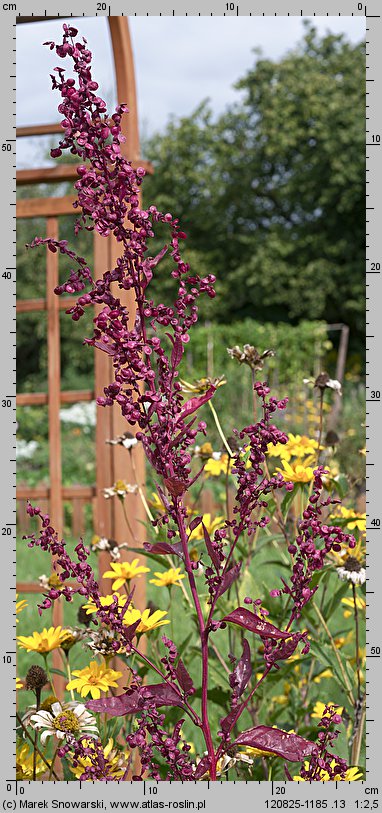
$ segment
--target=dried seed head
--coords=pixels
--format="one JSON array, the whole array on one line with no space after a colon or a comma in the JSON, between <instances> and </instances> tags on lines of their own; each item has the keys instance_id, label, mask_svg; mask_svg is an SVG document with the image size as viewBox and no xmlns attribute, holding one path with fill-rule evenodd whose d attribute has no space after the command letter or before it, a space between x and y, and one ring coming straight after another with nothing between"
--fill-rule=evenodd
<instances>
[{"instance_id":1,"label":"dried seed head","mask_svg":"<svg viewBox=\"0 0 382 813\"><path fill-rule=\"evenodd\" d=\"M40 692L41 690L48 681L47 675L44 669L38 665L32 665L29 669L26 676L25 683L25 688L36 692Z\"/></svg>"},{"instance_id":2,"label":"dried seed head","mask_svg":"<svg viewBox=\"0 0 382 813\"><path fill-rule=\"evenodd\" d=\"M87 629L90 625L91 621L91 616L87 614L87 612L85 608L84 609L85 605L81 606L80 606L77 613L77 617L78 623L84 625Z\"/></svg>"},{"instance_id":3,"label":"dried seed head","mask_svg":"<svg viewBox=\"0 0 382 813\"><path fill-rule=\"evenodd\" d=\"M259 371L263 368L265 359L275 356L275 351L269 349L260 354L255 347L244 343L243 350L237 345L232 348L227 348L227 351L231 358L236 359L241 364L246 363L253 371Z\"/></svg>"}]
</instances>

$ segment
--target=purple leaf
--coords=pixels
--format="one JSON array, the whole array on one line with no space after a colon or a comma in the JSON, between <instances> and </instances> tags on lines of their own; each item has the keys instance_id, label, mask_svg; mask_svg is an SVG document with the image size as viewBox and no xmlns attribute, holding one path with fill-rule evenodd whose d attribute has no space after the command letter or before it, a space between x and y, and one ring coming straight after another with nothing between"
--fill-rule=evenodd
<instances>
[{"instance_id":1,"label":"purple leaf","mask_svg":"<svg viewBox=\"0 0 382 813\"><path fill-rule=\"evenodd\" d=\"M220 559L218 554L215 550L212 543L209 533L203 522L202 524L204 537L207 550L209 556L217 572L219 573L220 567Z\"/></svg>"},{"instance_id":2,"label":"purple leaf","mask_svg":"<svg viewBox=\"0 0 382 813\"><path fill-rule=\"evenodd\" d=\"M165 493L161 487L158 483L156 483L156 487L160 498L162 502L165 509L168 510L171 508L170 503L165 494Z\"/></svg>"},{"instance_id":3,"label":"purple leaf","mask_svg":"<svg viewBox=\"0 0 382 813\"><path fill-rule=\"evenodd\" d=\"M201 778L209 769L210 765L210 760L208 756L204 756L199 762L193 775L192 774L192 779L196 780Z\"/></svg>"},{"instance_id":4,"label":"purple leaf","mask_svg":"<svg viewBox=\"0 0 382 813\"><path fill-rule=\"evenodd\" d=\"M152 544L147 542L143 544L144 549L150 553L167 555L168 554L172 554L184 559L184 556L181 544L179 543L170 544L164 541Z\"/></svg>"},{"instance_id":5,"label":"purple leaf","mask_svg":"<svg viewBox=\"0 0 382 813\"><path fill-rule=\"evenodd\" d=\"M241 562L236 564L225 573L223 577L220 585L217 592L217 597L219 597L225 593L232 585L238 577L240 573L241 567ZM238 611L237 610L230 614L231 616ZM223 620L233 620L227 617ZM242 623L241 626L245 626ZM238 623L237 621L233 623ZM252 613L249 614L253 615Z\"/></svg>"},{"instance_id":6,"label":"purple leaf","mask_svg":"<svg viewBox=\"0 0 382 813\"><path fill-rule=\"evenodd\" d=\"M293 762L298 762L317 752L317 745L314 743L296 734L283 731L279 729L266 726L257 726L244 732L235 740L234 745L243 745L256 748L282 757L287 760Z\"/></svg>"},{"instance_id":7,"label":"purple leaf","mask_svg":"<svg viewBox=\"0 0 382 813\"><path fill-rule=\"evenodd\" d=\"M95 340L91 340L91 342L94 346L110 355L114 355L114 350L109 346L111 345L104 343L106 342Z\"/></svg>"},{"instance_id":8,"label":"purple leaf","mask_svg":"<svg viewBox=\"0 0 382 813\"><path fill-rule=\"evenodd\" d=\"M150 265L152 268L156 267L161 260L165 255L167 253L168 247L166 244L161 250L154 258L150 258L149 263L150 261Z\"/></svg>"},{"instance_id":9,"label":"purple leaf","mask_svg":"<svg viewBox=\"0 0 382 813\"><path fill-rule=\"evenodd\" d=\"M125 628L124 633L124 637L125 641L131 642L134 637L136 633L136 630L139 625L142 619L138 619L138 620L134 622L130 625ZM128 604L126 601L126 606L128 606Z\"/></svg>"},{"instance_id":10,"label":"purple leaf","mask_svg":"<svg viewBox=\"0 0 382 813\"><path fill-rule=\"evenodd\" d=\"M237 708L230 710L228 715L220 720L220 725L222 730L226 735L230 732L236 720L237 714Z\"/></svg>"},{"instance_id":11,"label":"purple leaf","mask_svg":"<svg viewBox=\"0 0 382 813\"><path fill-rule=\"evenodd\" d=\"M115 697L101 698L98 700L91 700L86 703L86 707L96 712L106 713L113 717L136 713L150 703L157 707L164 706L182 706L182 699L176 689L169 684L165 683L151 685L145 686L130 693L126 693Z\"/></svg>"},{"instance_id":12,"label":"purple leaf","mask_svg":"<svg viewBox=\"0 0 382 813\"><path fill-rule=\"evenodd\" d=\"M174 342L171 357L171 366L174 370L180 364L183 354L184 350L184 346L180 338L178 336Z\"/></svg>"},{"instance_id":13,"label":"purple leaf","mask_svg":"<svg viewBox=\"0 0 382 813\"><path fill-rule=\"evenodd\" d=\"M146 288L149 284L153 276L153 271L152 273L151 265L149 260L145 260L142 264L142 272L144 276L145 280L145 282L144 283L142 279L142 286L145 291Z\"/></svg>"},{"instance_id":14,"label":"purple leaf","mask_svg":"<svg viewBox=\"0 0 382 813\"><path fill-rule=\"evenodd\" d=\"M190 522L189 527L189 531L191 532L197 528L200 524L202 521L202 516L197 516Z\"/></svg>"},{"instance_id":15,"label":"purple leaf","mask_svg":"<svg viewBox=\"0 0 382 813\"><path fill-rule=\"evenodd\" d=\"M140 696L144 701L148 701L155 704L157 706L182 706L182 699L174 686L164 682L162 683L141 687L140 692Z\"/></svg>"},{"instance_id":16,"label":"purple leaf","mask_svg":"<svg viewBox=\"0 0 382 813\"><path fill-rule=\"evenodd\" d=\"M179 684L185 695L193 694L195 690L194 685L192 679L187 670L182 660L183 659L179 659L176 669L176 674Z\"/></svg>"},{"instance_id":17,"label":"purple leaf","mask_svg":"<svg viewBox=\"0 0 382 813\"><path fill-rule=\"evenodd\" d=\"M223 621L233 623L248 630L249 631L259 635L263 638L280 639L286 639L292 637L292 633L282 631L270 623L265 621L256 614L243 607L239 607L223 618Z\"/></svg>"},{"instance_id":18,"label":"purple leaf","mask_svg":"<svg viewBox=\"0 0 382 813\"><path fill-rule=\"evenodd\" d=\"M197 396L190 399L184 404L183 409L177 419L177 423L184 420L184 419L197 410L205 403L211 399L215 392L216 388L215 386L211 386L204 395Z\"/></svg>"},{"instance_id":19,"label":"purple leaf","mask_svg":"<svg viewBox=\"0 0 382 813\"><path fill-rule=\"evenodd\" d=\"M137 712L139 709L138 703L139 699L139 693L137 689L129 694L125 694L113 697L105 698L101 698L97 700L91 700L86 703L86 707L95 712L106 713L111 717L122 716L128 714Z\"/></svg>"},{"instance_id":20,"label":"purple leaf","mask_svg":"<svg viewBox=\"0 0 382 813\"><path fill-rule=\"evenodd\" d=\"M274 650L268 653L266 659L267 664L274 663L279 660L285 660L292 656L296 650L297 646L301 639L301 635L298 633L293 634L289 640L281 642L276 646Z\"/></svg>"},{"instance_id":21,"label":"purple leaf","mask_svg":"<svg viewBox=\"0 0 382 813\"><path fill-rule=\"evenodd\" d=\"M243 651L241 657L230 676L229 681L230 685L233 690L234 697L239 698L243 693L252 675L251 654L249 644L245 638L243 641Z\"/></svg>"},{"instance_id":22,"label":"purple leaf","mask_svg":"<svg viewBox=\"0 0 382 813\"><path fill-rule=\"evenodd\" d=\"M170 477L164 479L165 486L169 492L173 497L177 497L182 496L186 489L186 482L176 477Z\"/></svg>"}]
</instances>

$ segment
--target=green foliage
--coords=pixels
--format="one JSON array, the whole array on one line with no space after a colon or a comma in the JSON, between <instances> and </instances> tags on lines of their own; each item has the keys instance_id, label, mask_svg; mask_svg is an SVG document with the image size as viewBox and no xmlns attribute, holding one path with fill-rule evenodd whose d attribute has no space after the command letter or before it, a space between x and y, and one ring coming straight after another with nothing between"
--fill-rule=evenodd
<instances>
[{"instance_id":1,"label":"green foliage","mask_svg":"<svg viewBox=\"0 0 382 813\"><path fill-rule=\"evenodd\" d=\"M218 298L213 304L215 317L225 322L249 316L262 321L317 319L350 324L353 340L364 336L364 250L365 198L364 175L365 56L363 44L351 45L341 36L328 35L321 39L310 25L300 45L276 63L258 56L255 65L235 86L241 93L236 104L214 121L207 100L189 117L171 120L163 134L155 134L145 145L146 156L154 165L154 174L144 182L145 202L155 201L159 208L177 212L189 237L188 259L198 273L216 273ZM171 283L160 274L153 287L162 294L170 291Z\"/></svg>"}]
</instances>

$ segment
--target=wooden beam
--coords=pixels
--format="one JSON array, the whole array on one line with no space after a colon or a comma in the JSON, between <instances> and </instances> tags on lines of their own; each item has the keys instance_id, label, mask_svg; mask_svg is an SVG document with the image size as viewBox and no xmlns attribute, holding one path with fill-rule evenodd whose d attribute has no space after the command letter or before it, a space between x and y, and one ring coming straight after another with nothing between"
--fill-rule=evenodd
<instances>
[{"instance_id":1,"label":"wooden beam","mask_svg":"<svg viewBox=\"0 0 382 813\"><path fill-rule=\"evenodd\" d=\"M17 300L16 303L16 313L22 313L37 312L46 310L46 300L43 298L37 298L33 299Z\"/></svg>"},{"instance_id":2,"label":"wooden beam","mask_svg":"<svg viewBox=\"0 0 382 813\"><path fill-rule=\"evenodd\" d=\"M53 134L63 134L63 129L60 123L52 123L54 124L40 125L33 125L21 127L16 127L16 137L22 137L41 136Z\"/></svg>"},{"instance_id":3,"label":"wooden beam","mask_svg":"<svg viewBox=\"0 0 382 813\"><path fill-rule=\"evenodd\" d=\"M70 404L84 401L89 402L95 399L95 394L93 390L73 390L69 391L61 391L60 396L61 404ZM36 392L34 393L20 393L16 395L16 406L27 406L48 405L48 394L43 392Z\"/></svg>"},{"instance_id":4,"label":"wooden beam","mask_svg":"<svg viewBox=\"0 0 382 813\"><path fill-rule=\"evenodd\" d=\"M62 197L38 198L21 199L16 202L16 218L46 217L64 215L79 215L82 209L74 210L73 203L78 199L74 194Z\"/></svg>"},{"instance_id":5,"label":"wooden beam","mask_svg":"<svg viewBox=\"0 0 382 813\"><path fill-rule=\"evenodd\" d=\"M16 313L20 313L44 311L47 310L47 303L46 299L41 298L31 299L32 300L23 299L16 301ZM77 297L64 297L57 298L58 300L58 311L66 310L74 306L77 301Z\"/></svg>"},{"instance_id":6,"label":"wooden beam","mask_svg":"<svg viewBox=\"0 0 382 813\"><path fill-rule=\"evenodd\" d=\"M46 589L42 587L37 583L27 582L17 582L16 586L16 590L18 594L24 593L35 594L42 593L46 593ZM74 582L67 582L66 585L73 587L78 587Z\"/></svg>"},{"instance_id":7,"label":"wooden beam","mask_svg":"<svg viewBox=\"0 0 382 813\"><path fill-rule=\"evenodd\" d=\"M22 500L49 499L50 495L50 487L46 485L30 486L27 484L21 484L17 486L16 493L17 499ZM63 486L62 491L62 499L69 502L75 499L81 498L90 501L96 494L96 487L78 484L68 486Z\"/></svg>"},{"instance_id":8,"label":"wooden beam","mask_svg":"<svg viewBox=\"0 0 382 813\"><path fill-rule=\"evenodd\" d=\"M60 164L60 165L35 169L25 169L17 170L16 175L16 181L17 185L27 185L43 183L53 183L66 182L78 180L79 177L76 170L78 164ZM152 174L153 170L152 164L148 161L136 159L132 164L134 168L141 166L145 168L148 174Z\"/></svg>"}]
</instances>

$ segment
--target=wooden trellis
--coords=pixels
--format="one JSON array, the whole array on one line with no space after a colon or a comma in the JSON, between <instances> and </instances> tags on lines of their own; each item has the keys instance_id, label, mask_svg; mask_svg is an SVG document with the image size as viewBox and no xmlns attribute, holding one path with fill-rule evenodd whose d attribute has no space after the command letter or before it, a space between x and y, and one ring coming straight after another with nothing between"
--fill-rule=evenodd
<instances>
[{"instance_id":1,"label":"wooden trellis","mask_svg":"<svg viewBox=\"0 0 382 813\"><path fill-rule=\"evenodd\" d=\"M107 445L106 441L126 431L126 423L116 408L97 410L95 455L96 465L96 481L94 486L76 485L64 487L62 483L60 408L64 404L93 400L113 379L112 364L108 355L95 351L94 390L61 391L60 356L60 311L65 310L73 304L74 298L56 296L52 291L58 283L58 254L46 252L46 289L44 298L17 300L17 316L21 319L23 314L33 312L45 312L47 317L48 370L47 393L37 392L17 394L17 406L47 405L49 425L49 484L31 488L23 486L18 488L19 516L23 514L27 498L36 502L49 512L52 523L61 536L63 529L63 503L69 501L73 506L73 534L83 531L83 512L85 505L91 502L93 511L94 532L111 539L133 543L126 528L122 507L116 499L106 501L102 495L102 489L111 485L118 479L134 482L130 455L134 455L134 464L140 484L144 483L144 463L141 447L135 447L129 454L123 447ZM121 125L127 141L121 145L122 152L136 166L144 166L150 172L150 166L139 158L139 139L134 67L127 17L108 17L114 56L118 103L126 103L130 112ZM60 240L60 217L74 214L73 206L74 196L59 197L21 199L17 203L17 218L43 217L46 222L46 235ZM17 184L21 186L43 183L57 183L77 180L76 164L45 168L22 169L17 172ZM98 280L104 271L115 266L120 249L114 237L102 238L94 231L94 274ZM143 510L139 500L133 495L127 495L125 502L135 539L143 541ZM18 137L63 133L59 124L23 127L17 130ZM18 581L17 593L36 593L42 590L37 583ZM53 605L53 625L63 624L63 604L60 600ZM139 579L136 586L136 600L139 605L144 602L145 592L144 579ZM135 304L131 293L125 292L119 295L132 313ZM58 18L22 17L17 19L17 23L27 23ZM104 571L109 563L109 555L102 553L99 557L100 572ZM54 655L54 666L61 667L57 650ZM105 581L104 592L110 592L110 583ZM58 688L62 693L63 685L62 681Z\"/></svg>"}]
</instances>

